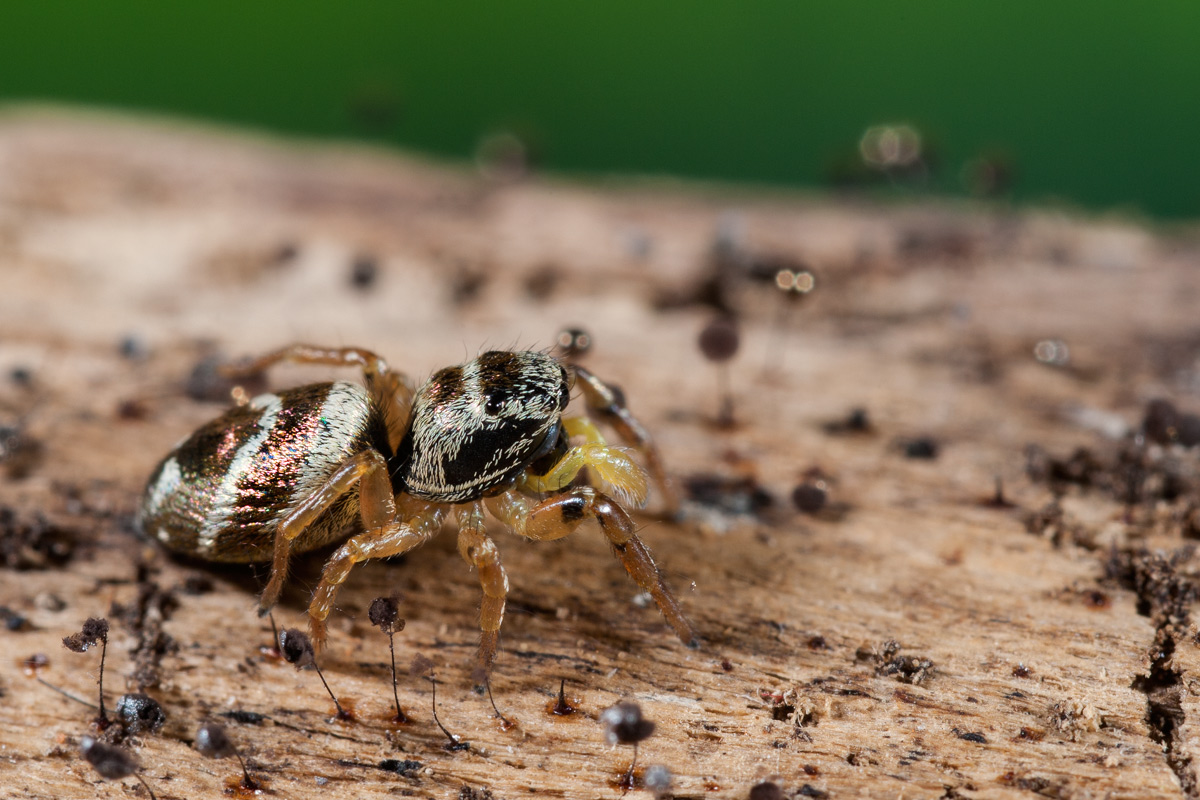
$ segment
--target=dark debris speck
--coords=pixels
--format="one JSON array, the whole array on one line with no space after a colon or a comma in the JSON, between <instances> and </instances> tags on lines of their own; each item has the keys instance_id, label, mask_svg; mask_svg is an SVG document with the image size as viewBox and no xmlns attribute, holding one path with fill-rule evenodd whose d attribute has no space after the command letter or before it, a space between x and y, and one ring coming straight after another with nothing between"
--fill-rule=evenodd
<instances>
[{"instance_id":1,"label":"dark debris speck","mask_svg":"<svg viewBox=\"0 0 1200 800\"><path fill-rule=\"evenodd\" d=\"M940 444L930 436L921 436L902 441L902 450L906 458L920 460L934 460L940 455Z\"/></svg>"},{"instance_id":2,"label":"dark debris speck","mask_svg":"<svg viewBox=\"0 0 1200 800\"><path fill-rule=\"evenodd\" d=\"M870 419L867 409L862 407L855 407L850 410L844 418L834 420L824 423L822 427L825 433L829 435L869 434L874 432L874 427Z\"/></svg>"},{"instance_id":3,"label":"dark debris speck","mask_svg":"<svg viewBox=\"0 0 1200 800\"><path fill-rule=\"evenodd\" d=\"M371 288L379 278L379 261L369 253L359 253L350 264L350 285L356 289L366 290Z\"/></svg>"},{"instance_id":4,"label":"dark debris speck","mask_svg":"<svg viewBox=\"0 0 1200 800\"><path fill-rule=\"evenodd\" d=\"M19 632L27 630L31 627L26 617L18 612L5 606L0 606L0 621L2 621L4 628L10 632Z\"/></svg>"},{"instance_id":5,"label":"dark debris speck","mask_svg":"<svg viewBox=\"0 0 1200 800\"><path fill-rule=\"evenodd\" d=\"M260 374L240 377L235 379L222 374L221 369L228 364L223 356L214 353L203 357L197 361L184 384L184 392L193 400L224 403L228 401L235 386L241 386L249 396L253 396L265 391L267 384L264 376Z\"/></svg>"},{"instance_id":6,"label":"dark debris speck","mask_svg":"<svg viewBox=\"0 0 1200 800\"><path fill-rule=\"evenodd\" d=\"M44 449L41 441L31 436L21 424L15 425L0 425L0 462L7 477L13 480L19 480L31 474L42 460Z\"/></svg>"},{"instance_id":7,"label":"dark debris speck","mask_svg":"<svg viewBox=\"0 0 1200 800\"><path fill-rule=\"evenodd\" d=\"M39 514L28 516L21 515L12 507L0 506L0 566L16 570L42 569L63 566L73 557L76 547L76 534L73 530L51 523Z\"/></svg>"},{"instance_id":8,"label":"dark debris speck","mask_svg":"<svg viewBox=\"0 0 1200 800\"><path fill-rule=\"evenodd\" d=\"M360 253L354 257L351 264L349 280L352 287L364 291L372 287L378 281L379 267L377 258L369 253Z\"/></svg>"},{"instance_id":9,"label":"dark debris speck","mask_svg":"<svg viewBox=\"0 0 1200 800\"><path fill-rule=\"evenodd\" d=\"M145 339L135 334L130 334L123 337L120 342L118 348L121 357L130 361L142 361L148 358L150 354L150 348Z\"/></svg>"},{"instance_id":10,"label":"dark debris speck","mask_svg":"<svg viewBox=\"0 0 1200 800\"><path fill-rule=\"evenodd\" d=\"M1193 447L1200 443L1200 417L1194 414L1180 412L1171 402L1164 399L1158 399L1148 402L1143 417L1142 428L1143 434L1147 440L1160 444L1177 444L1187 447Z\"/></svg>"},{"instance_id":11,"label":"dark debris speck","mask_svg":"<svg viewBox=\"0 0 1200 800\"><path fill-rule=\"evenodd\" d=\"M752 477L729 477L713 474L699 474L687 477L684 482L684 487L690 500L704 506L730 514L753 516L758 515L775 505L773 496Z\"/></svg>"},{"instance_id":12,"label":"dark debris speck","mask_svg":"<svg viewBox=\"0 0 1200 800\"><path fill-rule=\"evenodd\" d=\"M243 724L258 725L262 724L266 719L265 715L257 712L242 710L230 710L232 711L223 712L221 716L232 721Z\"/></svg>"},{"instance_id":13,"label":"dark debris speck","mask_svg":"<svg viewBox=\"0 0 1200 800\"><path fill-rule=\"evenodd\" d=\"M962 731L954 727L953 732L956 737L962 740L980 744L987 744L987 738L980 732L976 732Z\"/></svg>"},{"instance_id":14,"label":"dark debris speck","mask_svg":"<svg viewBox=\"0 0 1200 800\"><path fill-rule=\"evenodd\" d=\"M378 766L381 770L394 773L408 777L412 777L425 766L421 762L414 760L408 760L386 759L379 762Z\"/></svg>"},{"instance_id":15,"label":"dark debris speck","mask_svg":"<svg viewBox=\"0 0 1200 800\"><path fill-rule=\"evenodd\" d=\"M209 593L213 591L214 587L213 581L208 576L193 574L186 578L179 588L182 593L189 596L201 596Z\"/></svg>"},{"instance_id":16,"label":"dark debris speck","mask_svg":"<svg viewBox=\"0 0 1200 800\"><path fill-rule=\"evenodd\" d=\"M901 682L915 685L919 684L931 676L935 668L933 661L927 658L900 654L900 645L893 640L888 640L877 648L860 648L856 653L856 661L874 661L876 675L894 677Z\"/></svg>"}]
</instances>

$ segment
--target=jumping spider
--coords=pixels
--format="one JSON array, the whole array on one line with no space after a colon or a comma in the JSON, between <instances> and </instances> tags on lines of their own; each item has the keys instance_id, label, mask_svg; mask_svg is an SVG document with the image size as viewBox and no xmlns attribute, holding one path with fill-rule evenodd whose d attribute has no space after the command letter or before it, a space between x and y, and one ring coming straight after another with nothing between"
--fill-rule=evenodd
<instances>
[{"instance_id":1,"label":"jumping spider","mask_svg":"<svg viewBox=\"0 0 1200 800\"><path fill-rule=\"evenodd\" d=\"M583 368L534 351L489 351L466 363L441 370L419 388L370 350L294 345L241 364L232 371L250 377L281 361L361 368L366 383L326 382L260 395L201 427L162 460L147 483L140 510L141 529L173 551L214 562L247 563L271 560L270 578L258 605L263 615L277 603L292 555L344 540L327 562L308 609L313 639L320 644L335 595L356 562L402 554L435 536L449 513L458 519L458 552L477 570L483 591L479 665L487 675L495 658L509 584L496 547L484 528L487 512L518 534L536 540L554 540L571 534L587 516L595 518L631 576L652 598L682 641L695 647L697 637L638 536L623 504L641 505L647 494L646 474L623 450L608 446L589 416L564 416L572 382L581 389L590 415L612 425L623 440L642 455L672 507L675 502L650 435L628 411L621 392ZM572 483L584 467L597 486ZM620 502L597 487L610 487Z\"/></svg>"}]
</instances>

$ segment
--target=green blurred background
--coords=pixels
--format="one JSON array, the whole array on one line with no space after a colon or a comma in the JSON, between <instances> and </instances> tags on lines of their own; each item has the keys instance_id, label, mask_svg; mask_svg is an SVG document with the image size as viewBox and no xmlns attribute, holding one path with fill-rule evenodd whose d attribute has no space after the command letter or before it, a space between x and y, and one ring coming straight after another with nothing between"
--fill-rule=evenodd
<instances>
[{"instance_id":1,"label":"green blurred background","mask_svg":"<svg viewBox=\"0 0 1200 800\"><path fill-rule=\"evenodd\" d=\"M537 168L574 173L639 173L805 187L876 186L889 193L983 194L1025 202L1050 202L1180 219L1200 217L1200 4L1193 0L1136 3L1033 0L809 3L805 2L475 2L412 4L393 0L185 3L139 0L13 2L0 10L0 102L51 100L179 114L310 136L366 139L458 159L474 158L487 136L507 130L520 138ZM871 169L859 153L865 130L879 124L910 124L921 136L920 159L901 168Z\"/></svg>"}]
</instances>

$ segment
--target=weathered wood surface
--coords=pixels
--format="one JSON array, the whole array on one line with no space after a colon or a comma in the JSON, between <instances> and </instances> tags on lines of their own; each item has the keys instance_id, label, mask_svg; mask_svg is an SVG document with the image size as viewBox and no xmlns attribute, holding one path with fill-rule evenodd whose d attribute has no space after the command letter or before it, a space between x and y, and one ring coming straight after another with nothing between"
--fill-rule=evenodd
<instances>
[{"instance_id":1,"label":"weathered wood surface","mask_svg":"<svg viewBox=\"0 0 1200 800\"><path fill-rule=\"evenodd\" d=\"M1106 485L1118 448L1105 434L1138 425L1147 399L1164 396L1197 406L1196 237L1153 234L1126 222L932 207L894 207L650 185L586 186L538 181L502 186L388 155L288 145L163 124L20 114L0 123L0 414L43 448L0 478L6 542L40 513L79 539L63 567L0 571L0 604L28 619L26 630L0 632L0 794L21 798L146 796L135 781L103 782L76 754L92 712L25 677L18 662L36 652L50 657L42 679L93 698L96 657L66 652L59 641L92 615L112 616L108 701L144 682L170 715L163 731L129 740L159 798L217 797L237 774L233 763L204 760L189 746L200 721L221 719L276 797L615 797L631 751L604 743L598 712L622 698L635 699L659 728L641 747L640 765L667 765L675 797L746 798L754 783L774 780L788 797L1195 797L1199 661L1190 618L1196 562L1185 546L1196 456L1155 447L1139 452L1153 481L1165 457L1185 487L1177 500L1124 502ZM546 346L565 324L586 326L598 343L587 364L622 385L634 409L657 434L673 475L754 475L776 504L757 518L691 507L686 523L642 519L642 532L704 637L702 650L686 650L638 594L594 528L560 542L533 544L496 532L513 587L494 686L497 703L518 725L503 731L470 681L479 586L446 534L402 563L360 567L342 590L323 664L331 687L354 704L359 722L336 724L316 676L262 657L270 631L252 612L255 582L244 573L175 562L129 533L128 519L150 468L174 442L221 408L186 396L184 378L211 347L235 357L293 341L370 346L418 377L490 346ZM743 321L743 348L731 367L739 426L714 428L716 376L694 345L711 312L696 304L661 311L653 298L695 288L722 224L751 257L775 254L810 262L822 282L806 304L787 308L769 285L737 280L730 295ZM364 618L372 597L399 590L408 627L397 640L402 666L420 652L437 664L439 716L471 749L449 753L430 716L428 684L402 675L399 697L416 722L390 730L386 640ZM1067 483L1060 518L1030 529L1025 520L1052 500L1050 484L1026 477L1028 443L1060 458L1085 445L1100 463L1089 488ZM809 517L791 507L790 491L815 466L827 474L836 511ZM279 622L296 625L320 561L309 559L285 598ZM874 431L838 436L823 425L864 406ZM1062 340L1071 350L1067 365L1040 364L1032 353L1038 340ZM378 281L367 290L351 286L351 263L361 255L378 261ZM937 459L905 459L899 439L935 436ZM581 713L562 720L547 713L562 678ZM269 376L276 387L329 373L292 367ZM983 505L998 476L1014 509ZM913 684L884 666L934 665ZM385 758L421 762L404 776L377 768ZM235 708L267 715L259 726L220 717ZM175 644L157 659L145 641L159 631ZM212 589L191 594L179 588L199 575Z\"/></svg>"}]
</instances>

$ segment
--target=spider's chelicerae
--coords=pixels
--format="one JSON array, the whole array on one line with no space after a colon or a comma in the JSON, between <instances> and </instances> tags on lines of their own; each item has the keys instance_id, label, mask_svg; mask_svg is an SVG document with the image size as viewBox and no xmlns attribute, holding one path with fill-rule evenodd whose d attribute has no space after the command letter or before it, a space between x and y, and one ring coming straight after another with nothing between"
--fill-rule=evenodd
<instances>
[{"instance_id":1,"label":"spider's chelicerae","mask_svg":"<svg viewBox=\"0 0 1200 800\"><path fill-rule=\"evenodd\" d=\"M509 583L496 546L485 530L485 516L489 513L518 534L539 541L570 535L588 516L594 518L637 584L654 598L664 617L683 641L694 647L696 635L635 531L624 504L641 505L647 494L647 474L621 449L608 446L592 419L608 423L646 462L672 507L675 502L651 437L627 409L621 392L584 368L535 351L489 351L466 363L439 371L419 388L370 350L295 345L238 366L237 372L249 376L283 361L361 368L366 387L347 382L318 383L261 395L201 427L164 458L149 479L140 508L141 529L172 550L209 561L243 563L271 560L270 578L259 603L262 614L275 606L286 578L290 555L344 540L328 560L308 609L313 638L320 643L337 590L357 562L402 554L436 535L448 514L457 517L459 554L477 570L482 589L480 667L489 673L496 654ZM572 383L583 391L588 416L564 416ZM595 485L577 485L576 477L584 467Z\"/></svg>"}]
</instances>

